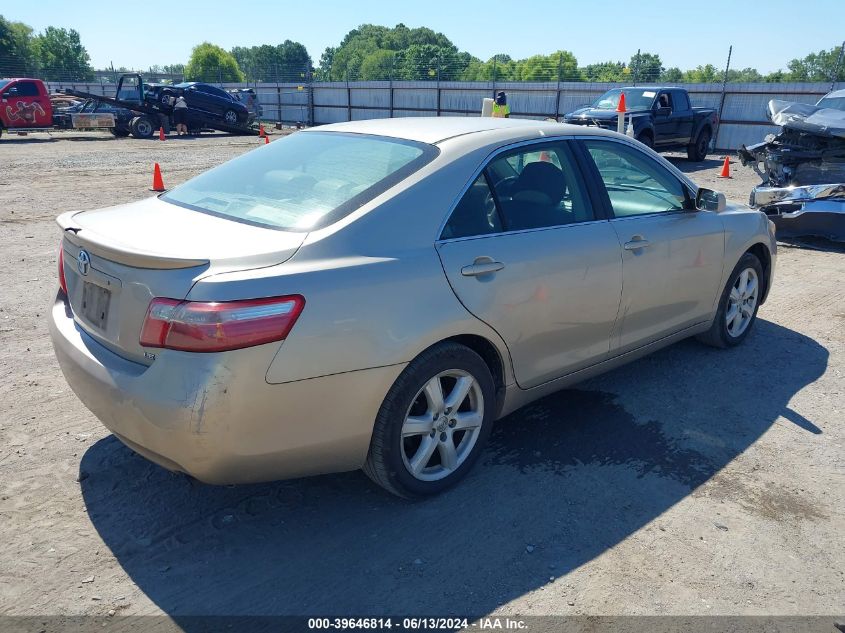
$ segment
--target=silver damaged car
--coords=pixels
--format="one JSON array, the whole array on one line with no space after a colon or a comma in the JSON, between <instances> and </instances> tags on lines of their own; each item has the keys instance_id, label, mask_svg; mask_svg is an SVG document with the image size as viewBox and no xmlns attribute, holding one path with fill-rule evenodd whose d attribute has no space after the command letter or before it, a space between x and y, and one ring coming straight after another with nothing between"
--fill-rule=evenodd
<instances>
[{"instance_id":1,"label":"silver damaged car","mask_svg":"<svg viewBox=\"0 0 845 633\"><path fill-rule=\"evenodd\" d=\"M773 228L765 215L696 185L664 159L633 140L599 129L523 120L483 118L407 118L344 123L298 132L241 156L156 197L131 204L61 215L60 288L49 316L50 333L65 378L83 403L129 448L164 467L215 484L261 481L362 468L374 481L395 494L410 497L437 494L466 475L483 450L495 420L538 398L692 335L720 348L738 345L748 335L772 282L776 251Z\"/></svg>"}]
</instances>

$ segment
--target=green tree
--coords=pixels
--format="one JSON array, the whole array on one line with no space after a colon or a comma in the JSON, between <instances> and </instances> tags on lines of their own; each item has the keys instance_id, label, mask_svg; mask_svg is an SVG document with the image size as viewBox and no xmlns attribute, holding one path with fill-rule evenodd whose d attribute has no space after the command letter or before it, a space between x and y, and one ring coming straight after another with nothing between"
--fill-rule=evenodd
<instances>
[{"instance_id":1,"label":"green tree","mask_svg":"<svg viewBox=\"0 0 845 633\"><path fill-rule=\"evenodd\" d=\"M780 83L785 82L790 80L785 72L781 70L779 70L768 74L764 77L764 81L768 83Z\"/></svg>"},{"instance_id":2,"label":"green tree","mask_svg":"<svg viewBox=\"0 0 845 633\"><path fill-rule=\"evenodd\" d=\"M81 43L79 33L73 29L56 28L51 26L46 28L43 32L34 38L33 46L41 71L42 79L51 80L91 81L94 77L93 69L90 64L90 58L85 48Z\"/></svg>"},{"instance_id":3,"label":"green tree","mask_svg":"<svg viewBox=\"0 0 845 633\"><path fill-rule=\"evenodd\" d=\"M298 81L310 72L312 61L306 49L301 43L286 40L279 45L265 45L249 47L234 47L231 51L239 66L249 79L256 81Z\"/></svg>"},{"instance_id":4,"label":"green tree","mask_svg":"<svg viewBox=\"0 0 845 633\"><path fill-rule=\"evenodd\" d=\"M816 53L811 53L804 58L791 60L787 65L789 80L794 81L845 81L845 62L837 67L841 48L837 46L827 50L822 50Z\"/></svg>"},{"instance_id":5,"label":"green tree","mask_svg":"<svg viewBox=\"0 0 845 633\"><path fill-rule=\"evenodd\" d=\"M388 80L394 77L394 69L397 54L391 50L381 49L367 56L362 63L360 73L362 80Z\"/></svg>"},{"instance_id":6,"label":"green tree","mask_svg":"<svg viewBox=\"0 0 845 633\"><path fill-rule=\"evenodd\" d=\"M321 57L317 76L324 80L357 80L377 76L381 78L408 79L458 79L475 59L467 53L461 53L444 34L436 32L426 27L410 28L401 23L392 28L369 24L362 25L346 34L338 46L327 48Z\"/></svg>"},{"instance_id":7,"label":"green tree","mask_svg":"<svg viewBox=\"0 0 845 633\"><path fill-rule=\"evenodd\" d=\"M521 81L578 81L583 78L578 68L577 60L572 52L560 50L548 55L535 55L517 62L517 78Z\"/></svg>"},{"instance_id":8,"label":"green tree","mask_svg":"<svg viewBox=\"0 0 845 633\"><path fill-rule=\"evenodd\" d=\"M221 82L244 82L244 76L235 58L229 53L220 47L208 42L203 42L193 48L189 61L185 68L185 81Z\"/></svg>"},{"instance_id":9,"label":"green tree","mask_svg":"<svg viewBox=\"0 0 845 633\"><path fill-rule=\"evenodd\" d=\"M748 67L743 69L736 70L730 69L727 76L727 81L733 83L738 83L759 82L763 81L763 77L756 69Z\"/></svg>"},{"instance_id":10,"label":"green tree","mask_svg":"<svg viewBox=\"0 0 845 633\"><path fill-rule=\"evenodd\" d=\"M32 75L37 73L37 63L31 27L23 23L10 21L0 15L0 75Z\"/></svg>"},{"instance_id":11,"label":"green tree","mask_svg":"<svg viewBox=\"0 0 845 633\"><path fill-rule=\"evenodd\" d=\"M654 82L658 80L664 71L661 60L659 55L650 53L639 53L632 56L629 63L629 67L633 75L633 80L641 82Z\"/></svg>"},{"instance_id":12,"label":"green tree","mask_svg":"<svg viewBox=\"0 0 845 633\"><path fill-rule=\"evenodd\" d=\"M686 83L715 83L721 81L723 75L711 64L704 65L699 65L694 69L683 72L683 81Z\"/></svg>"},{"instance_id":13,"label":"green tree","mask_svg":"<svg viewBox=\"0 0 845 633\"><path fill-rule=\"evenodd\" d=\"M670 67L665 70L660 78L661 82L668 83L679 83L683 81L683 72L677 67Z\"/></svg>"},{"instance_id":14,"label":"green tree","mask_svg":"<svg viewBox=\"0 0 845 633\"><path fill-rule=\"evenodd\" d=\"M586 66L579 70L586 81L595 82L614 82L625 81L626 77L625 73L626 67L623 62L615 62L607 61Z\"/></svg>"}]
</instances>

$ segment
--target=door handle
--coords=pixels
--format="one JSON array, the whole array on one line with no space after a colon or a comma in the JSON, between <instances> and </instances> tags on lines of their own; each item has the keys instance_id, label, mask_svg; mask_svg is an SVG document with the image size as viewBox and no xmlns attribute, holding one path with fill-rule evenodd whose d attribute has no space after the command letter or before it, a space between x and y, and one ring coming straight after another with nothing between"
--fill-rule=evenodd
<instances>
[{"instance_id":1,"label":"door handle","mask_svg":"<svg viewBox=\"0 0 845 633\"><path fill-rule=\"evenodd\" d=\"M494 273L504 268L505 266L502 262L496 261L491 258L486 256L477 257L472 265L465 266L461 268L461 274L464 276L477 276Z\"/></svg>"},{"instance_id":2,"label":"door handle","mask_svg":"<svg viewBox=\"0 0 845 633\"><path fill-rule=\"evenodd\" d=\"M651 245L649 241L644 239L636 239L626 242L623 246L624 250L630 250L628 251L641 249L647 247Z\"/></svg>"}]
</instances>

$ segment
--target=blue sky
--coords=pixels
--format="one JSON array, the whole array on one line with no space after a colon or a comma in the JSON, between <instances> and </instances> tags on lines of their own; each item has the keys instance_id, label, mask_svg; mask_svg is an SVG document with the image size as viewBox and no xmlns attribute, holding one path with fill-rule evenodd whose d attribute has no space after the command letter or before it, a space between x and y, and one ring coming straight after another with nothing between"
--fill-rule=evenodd
<instances>
[{"instance_id":1,"label":"blue sky","mask_svg":"<svg viewBox=\"0 0 845 633\"><path fill-rule=\"evenodd\" d=\"M316 64L325 46L336 45L346 32L360 24L427 26L444 33L459 47L483 59L504 51L516 58L563 49L572 51L581 65L608 60L626 60L639 49L660 54L665 66L688 68L708 62L723 68L729 45L734 45L732 68L754 67L765 73L784 67L790 59L840 44L845 36L845 0L729 0L659 0L630 0L566 1L426 0L418 1L316 0L290 3L255 0L240 3L228 0L226 12L213 8L225 4L211 0L146 0L117 9L115 5L88 4L61 0L44 0L40 2L12 3L0 11L8 19L25 22L38 31L49 25L78 29L96 68L110 64L144 69L150 65L185 62L193 46L205 39L224 47L275 44L289 38L304 43Z\"/></svg>"}]
</instances>

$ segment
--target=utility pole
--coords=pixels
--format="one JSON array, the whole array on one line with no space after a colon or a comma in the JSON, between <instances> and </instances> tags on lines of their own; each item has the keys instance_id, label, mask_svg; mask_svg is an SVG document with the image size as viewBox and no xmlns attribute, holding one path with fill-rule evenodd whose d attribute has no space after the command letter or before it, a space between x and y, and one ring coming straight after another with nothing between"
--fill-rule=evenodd
<instances>
[{"instance_id":1,"label":"utility pole","mask_svg":"<svg viewBox=\"0 0 845 633\"><path fill-rule=\"evenodd\" d=\"M845 54L845 41L843 41L840 50L838 58L834 68L832 72L830 89L829 91L833 90L838 77L840 68L842 67L843 57Z\"/></svg>"},{"instance_id":2,"label":"utility pole","mask_svg":"<svg viewBox=\"0 0 845 633\"><path fill-rule=\"evenodd\" d=\"M732 44L729 49L725 70L723 78L717 124L713 139L711 141L711 149L715 149L717 145L718 135L724 108L726 91L726 86L729 71L732 52Z\"/></svg>"},{"instance_id":3,"label":"utility pole","mask_svg":"<svg viewBox=\"0 0 845 633\"><path fill-rule=\"evenodd\" d=\"M642 49L638 49L635 59L633 77L633 85L636 86L638 80L641 50Z\"/></svg>"},{"instance_id":4,"label":"utility pole","mask_svg":"<svg viewBox=\"0 0 845 633\"><path fill-rule=\"evenodd\" d=\"M559 52L559 58L557 78L557 90L554 117L555 121L559 121L559 115L561 96L561 90L562 68L562 52Z\"/></svg>"}]
</instances>

